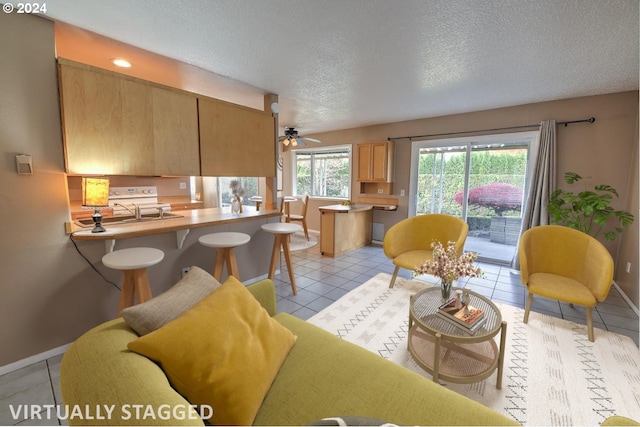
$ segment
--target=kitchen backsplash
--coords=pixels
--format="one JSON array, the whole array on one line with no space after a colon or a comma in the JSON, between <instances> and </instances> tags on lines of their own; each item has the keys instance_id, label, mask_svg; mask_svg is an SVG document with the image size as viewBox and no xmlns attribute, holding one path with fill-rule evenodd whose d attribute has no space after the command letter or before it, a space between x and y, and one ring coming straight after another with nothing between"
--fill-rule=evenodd
<instances>
[{"instance_id":1,"label":"kitchen backsplash","mask_svg":"<svg viewBox=\"0 0 640 427\"><path fill-rule=\"evenodd\" d=\"M167 196L181 196L191 198L190 177L148 177L126 176L107 176L110 182L110 187L148 186L156 186L158 191L158 196L162 197ZM70 202L81 201L82 197L81 192L81 176L67 176ZM181 190L181 184L184 184L185 188Z\"/></svg>"}]
</instances>

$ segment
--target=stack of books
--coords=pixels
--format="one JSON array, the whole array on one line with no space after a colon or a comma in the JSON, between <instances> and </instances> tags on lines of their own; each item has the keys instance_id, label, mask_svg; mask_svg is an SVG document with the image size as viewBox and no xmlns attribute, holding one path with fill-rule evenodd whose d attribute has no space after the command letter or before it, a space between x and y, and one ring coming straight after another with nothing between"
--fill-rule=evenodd
<instances>
[{"instance_id":1,"label":"stack of books","mask_svg":"<svg viewBox=\"0 0 640 427\"><path fill-rule=\"evenodd\" d=\"M474 332L485 322L484 311L470 305L468 306L462 303L460 307L456 309L456 299L452 298L444 304L439 307L437 315L468 332Z\"/></svg>"}]
</instances>

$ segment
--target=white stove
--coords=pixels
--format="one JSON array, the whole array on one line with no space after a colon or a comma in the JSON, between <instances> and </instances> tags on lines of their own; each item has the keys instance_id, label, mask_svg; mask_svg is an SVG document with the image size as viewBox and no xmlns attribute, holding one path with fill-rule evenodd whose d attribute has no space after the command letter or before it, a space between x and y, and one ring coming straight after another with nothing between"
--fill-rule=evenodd
<instances>
[{"instance_id":1,"label":"white stove","mask_svg":"<svg viewBox=\"0 0 640 427\"><path fill-rule=\"evenodd\" d=\"M157 196L157 188L154 186L140 186L136 187L111 187L109 194L109 205L113 210L113 215L118 216L133 215L138 205L141 215L156 213L161 209L165 212L169 212L171 209L170 203L159 203Z\"/></svg>"}]
</instances>

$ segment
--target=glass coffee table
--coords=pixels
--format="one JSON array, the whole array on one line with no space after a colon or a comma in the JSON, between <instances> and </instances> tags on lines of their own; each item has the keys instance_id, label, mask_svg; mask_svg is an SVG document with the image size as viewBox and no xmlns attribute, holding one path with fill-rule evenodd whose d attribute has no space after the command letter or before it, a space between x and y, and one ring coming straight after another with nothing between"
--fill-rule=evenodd
<instances>
[{"instance_id":1,"label":"glass coffee table","mask_svg":"<svg viewBox=\"0 0 640 427\"><path fill-rule=\"evenodd\" d=\"M418 365L433 376L434 383L440 380L456 383L471 383L481 381L497 370L497 379L496 388L501 390L507 323L502 318L500 311L488 298L469 290L471 297L470 305L483 310L486 320L476 331L470 332L437 315L438 308L443 302L440 287L432 287L423 290L411 297L409 323L408 350ZM494 338L500 332L500 344L499 349ZM452 294L459 288L453 288Z\"/></svg>"}]
</instances>

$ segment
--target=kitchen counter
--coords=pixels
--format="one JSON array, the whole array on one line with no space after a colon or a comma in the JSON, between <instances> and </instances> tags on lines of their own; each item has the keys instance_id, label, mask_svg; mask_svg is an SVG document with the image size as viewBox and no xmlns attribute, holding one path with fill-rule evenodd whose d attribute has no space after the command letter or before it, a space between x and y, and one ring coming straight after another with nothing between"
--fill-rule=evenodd
<instances>
[{"instance_id":1,"label":"kitchen counter","mask_svg":"<svg viewBox=\"0 0 640 427\"><path fill-rule=\"evenodd\" d=\"M367 204L360 204L348 205L334 204L336 205L320 206L319 209L321 213L324 212L345 213L367 211L372 210L374 206Z\"/></svg>"},{"instance_id":2,"label":"kitchen counter","mask_svg":"<svg viewBox=\"0 0 640 427\"><path fill-rule=\"evenodd\" d=\"M264 218L276 217L280 215L279 210L269 210L257 211L253 209L246 209L240 214L232 214L229 208L208 208L204 209L171 211L172 214L182 215L184 217L162 219L121 224L105 224L106 231L101 233L92 233L90 228L83 228L73 223L73 239L77 241L88 240L103 240L107 242L107 252L113 250L115 240L171 232L177 232L178 245L180 249L190 229L228 224Z\"/></svg>"},{"instance_id":3,"label":"kitchen counter","mask_svg":"<svg viewBox=\"0 0 640 427\"><path fill-rule=\"evenodd\" d=\"M334 257L346 252L366 245L370 243L372 239L372 214L373 206L368 204L343 205L338 204L319 207L320 215L320 250L322 255L327 256Z\"/></svg>"}]
</instances>

